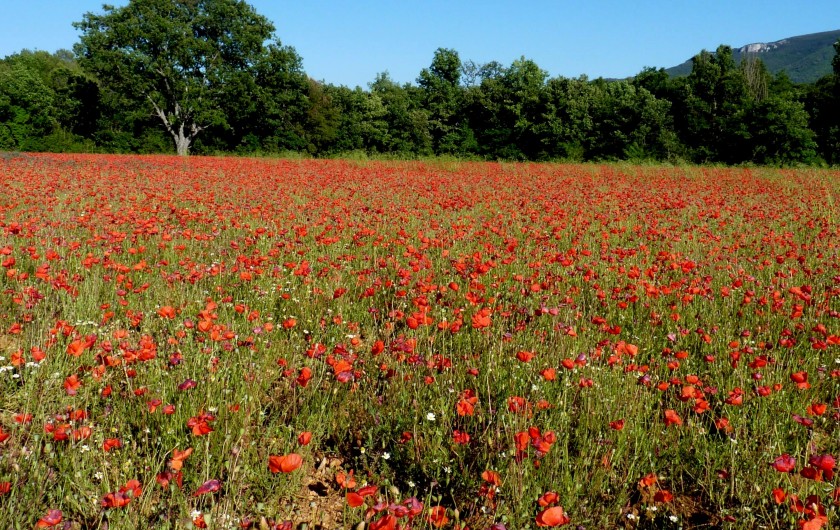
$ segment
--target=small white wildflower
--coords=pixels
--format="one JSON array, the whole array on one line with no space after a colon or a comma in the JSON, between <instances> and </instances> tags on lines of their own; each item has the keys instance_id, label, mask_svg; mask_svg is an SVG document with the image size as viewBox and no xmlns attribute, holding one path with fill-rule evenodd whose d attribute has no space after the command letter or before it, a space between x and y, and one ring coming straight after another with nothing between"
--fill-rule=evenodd
<instances>
[{"instance_id":1,"label":"small white wildflower","mask_svg":"<svg viewBox=\"0 0 840 530\"><path fill-rule=\"evenodd\" d=\"M426 420L432 422L436 420L436 416L435 413L432 412L428 412L426 416Z\"/></svg>"},{"instance_id":2,"label":"small white wildflower","mask_svg":"<svg viewBox=\"0 0 840 530\"><path fill-rule=\"evenodd\" d=\"M89 446L85 444L85 445L80 446L80 451L82 452L86 452L90 451L90 447Z\"/></svg>"},{"instance_id":3,"label":"small white wildflower","mask_svg":"<svg viewBox=\"0 0 840 530\"><path fill-rule=\"evenodd\" d=\"M670 521L675 523L680 519L675 515L670 515L669 518Z\"/></svg>"},{"instance_id":4,"label":"small white wildflower","mask_svg":"<svg viewBox=\"0 0 840 530\"><path fill-rule=\"evenodd\" d=\"M628 513L626 516L627 519L630 520L636 520L637 518L637 516L636 515L632 513Z\"/></svg>"},{"instance_id":5,"label":"small white wildflower","mask_svg":"<svg viewBox=\"0 0 840 530\"><path fill-rule=\"evenodd\" d=\"M382 458L385 460L389 460L391 455L387 452L386 452L382 454Z\"/></svg>"}]
</instances>

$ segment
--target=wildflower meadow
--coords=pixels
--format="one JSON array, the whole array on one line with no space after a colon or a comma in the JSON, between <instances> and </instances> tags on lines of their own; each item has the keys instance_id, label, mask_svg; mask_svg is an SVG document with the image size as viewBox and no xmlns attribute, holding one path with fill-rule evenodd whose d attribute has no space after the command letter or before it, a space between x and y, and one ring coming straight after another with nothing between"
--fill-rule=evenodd
<instances>
[{"instance_id":1,"label":"wildflower meadow","mask_svg":"<svg viewBox=\"0 0 840 530\"><path fill-rule=\"evenodd\" d=\"M249 159L151 156L7 154L0 164L0 527L73 529L165 528L522 530L546 527L607 528L840 529L840 320L840 171L661 166Z\"/></svg>"}]
</instances>

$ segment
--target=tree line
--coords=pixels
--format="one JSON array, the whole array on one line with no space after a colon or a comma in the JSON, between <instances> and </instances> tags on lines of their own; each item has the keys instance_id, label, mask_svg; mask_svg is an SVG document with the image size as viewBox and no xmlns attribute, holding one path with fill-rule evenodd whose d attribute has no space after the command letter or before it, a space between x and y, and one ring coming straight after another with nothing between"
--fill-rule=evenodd
<instances>
[{"instance_id":1,"label":"tree line","mask_svg":"<svg viewBox=\"0 0 840 530\"><path fill-rule=\"evenodd\" d=\"M672 78L662 69L647 68L632 78L620 80L552 77L532 60L522 57L508 65L463 61L456 50L439 48L414 83L398 83L382 72L365 89L336 85L307 77L300 54L276 38L273 25L242 0L133 0L125 7L104 6L101 14L87 13L76 25L82 36L72 52L21 51L0 60L0 150L141 153L262 154L297 152L315 156L333 156L354 152L412 157L436 155L509 160L648 160L735 164L840 164L840 40L836 45L832 73L811 84L795 84L783 73L771 75L757 56L736 62L729 45L695 55L689 76Z\"/></svg>"}]
</instances>

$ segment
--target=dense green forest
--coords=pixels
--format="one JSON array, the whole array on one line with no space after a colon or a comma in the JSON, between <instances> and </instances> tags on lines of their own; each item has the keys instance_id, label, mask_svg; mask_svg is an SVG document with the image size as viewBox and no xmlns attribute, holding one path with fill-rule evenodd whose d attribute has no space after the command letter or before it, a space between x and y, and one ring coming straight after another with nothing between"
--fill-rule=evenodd
<instances>
[{"instance_id":1,"label":"dense green forest","mask_svg":"<svg viewBox=\"0 0 840 530\"><path fill-rule=\"evenodd\" d=\"M462 59L456 50L439 48L414 83L399 84L382 72L365 89L339 86L309 78L296 51L275 38L273 25L240 0L216 0L214 10L226 10L223 17L191 11L171 12L155 0L134 0L128 6L85 15L76 25L83 34L73 52L22 51L0 60L0 150L144 153L252 154L301 153L318 157L358 152L412 157L434 155L513 160L650 160L737 164L840 164L840 40L836 45L832 73L811 84L794 84L784 73L772 76L756 57L737 62L729 45L696 54L688 76L671 78L663 69L648 68L628 80L551 77L533 61L523 57L506 66L496 62L481 64ZM172 42L172 35L196 34L192 42ZM179 94L190 94L189 106ZM174 48L180 56L165 55Z\"/></svg>"}]
</instances>

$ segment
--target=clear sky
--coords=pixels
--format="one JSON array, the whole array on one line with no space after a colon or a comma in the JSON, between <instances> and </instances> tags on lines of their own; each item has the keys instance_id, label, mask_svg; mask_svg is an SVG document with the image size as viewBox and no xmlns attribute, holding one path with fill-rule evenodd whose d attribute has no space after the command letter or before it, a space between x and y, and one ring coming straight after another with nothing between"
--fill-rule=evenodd
<instances>
[{"instance_id":1,"label":"clear sky","mask_svg":"<svg viewBox=\"0 0 840 530\"><path fill-rule=\"evenodd\" d=\"M666 67L677 65L703 49L713 50L721 43L736 47L753 42L767 42L802 34L840 29L840 0L734 0L730 1L646 0L521 0L517 1L423 0L296 0L250 0L250 4L275 24L280 41L296 48L310 77L338 84L366 87L379 72L388 71L397 82L414 82L421 69L429 65L437 47L457 49L462 60L471 59L479 63L495 60L507 65L521 56L532 59L552 76L626 77L636 74L645 66ZM50 51L72 47L79 36L70 23L79 20L84 12L101 10L102 0L0 0L0 57L26 48ZM110 5L125 5L128 0L110 0Z\"/></svg>"}]
</instances>

